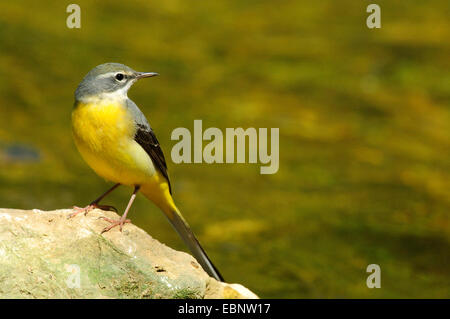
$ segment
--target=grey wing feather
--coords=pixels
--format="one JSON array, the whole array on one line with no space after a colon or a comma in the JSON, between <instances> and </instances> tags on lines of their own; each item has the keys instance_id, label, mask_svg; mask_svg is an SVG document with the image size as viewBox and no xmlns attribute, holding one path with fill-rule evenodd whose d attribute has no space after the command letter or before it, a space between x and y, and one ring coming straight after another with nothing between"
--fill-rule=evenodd
<instances>
[{"instance_id":1,"label":"grey wing feather","mask_svg":"<svg viewBox=\"0 0 450 319\"><path fill-rule=\"evenodd\" d=\"M143 126L148 129L152 129L151 128L145 116L135 103L132 100L128 99L127 98L126 104L128 109L132 115L136 123L137 124Z\"/></svg>"},{"instance_id":2,"label":"grey wing feather","mask_svg":"<svg viewBox=\"0 0 450 319\"><path fill-rule=\"evenodd\" d=\"M136 132L134 138L137 143L143 148L150 157L152 161L155 166L166 179L168 183L170 193L172 194L171 186L167 170L167 166L163 152L157 139L147 120L144 115L140 110L135 103L128 99L127 102L127 106L133 117L135 121L136 125Z\"/></svg>"}]
</instances>

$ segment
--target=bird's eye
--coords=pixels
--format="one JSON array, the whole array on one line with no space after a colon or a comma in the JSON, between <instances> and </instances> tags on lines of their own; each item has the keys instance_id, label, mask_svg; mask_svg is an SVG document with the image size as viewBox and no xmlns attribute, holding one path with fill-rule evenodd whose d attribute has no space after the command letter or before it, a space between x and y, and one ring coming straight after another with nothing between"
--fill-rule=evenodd
<instances>
[{"instance_id":1,"label":"bird's eye","mask_svg":"<svg viewBox=\"0 0 450 319\"><path fill-rule=\"evenodd\" d=\"M115 75L115 79L119 81L122 81L124 78L124 74L120 73L119 73Z\"/></svg>"}]
</instances>

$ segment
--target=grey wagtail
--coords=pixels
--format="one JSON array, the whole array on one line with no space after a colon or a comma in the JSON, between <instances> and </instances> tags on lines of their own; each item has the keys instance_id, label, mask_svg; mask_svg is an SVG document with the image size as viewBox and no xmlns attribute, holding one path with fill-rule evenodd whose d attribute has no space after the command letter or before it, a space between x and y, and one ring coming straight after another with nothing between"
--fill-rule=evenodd
<instances>
[{"instance_id":1,"label":"grey wagtail","mask_svg":"<svg viewBox=\"0 0 450 319\"><path fill-rule=\"evenodd\" d=\"M93 170L100 176L116 184L85 208L74 207L75 211L68 217L72 217L82 212L86 214L94 208L111 208L111 206L103 206L98 204L102 199L120 185L133 186L134 190L125 211L119 220L104 219L112 224L101 232L103 233L117 226L122 230L123 225L130 222L127 215L138 192L143 194L161 209L206 272L219 281L224 281L222 277L207 255L173 201L171 187L167 171L167 166L163 152L157 139L145 116L133 101L128 98L127 93L130 88L137 80L158 75L152 72L138 72L125 65L116 63L106 63L93 68L83 79L75 91L75 101L72 113L72 130L76 146L84 159Z\"/></svg>"}]
</instances>

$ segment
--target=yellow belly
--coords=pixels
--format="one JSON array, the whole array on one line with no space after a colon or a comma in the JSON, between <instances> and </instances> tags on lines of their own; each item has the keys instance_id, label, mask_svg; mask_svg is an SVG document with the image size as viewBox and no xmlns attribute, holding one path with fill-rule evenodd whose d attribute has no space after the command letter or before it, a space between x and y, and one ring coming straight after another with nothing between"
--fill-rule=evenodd
<instances>
[{"instance_id":1,"label":"yellow belly","mask_svg":"<svg viewBox=\"0 0 450 319\"><path fill-rule=\"evenodd\" d=\"M149 156L145 151L134 139L135 129L134 121L124 105L108 102L104 103L77 104L72 113L72 126L75 143L79 151L84 159L93 170L100 176L108 180L126 185L132 185L153 184L152 180L157 179L154 166Z\"/></svg>"}]
</instances>

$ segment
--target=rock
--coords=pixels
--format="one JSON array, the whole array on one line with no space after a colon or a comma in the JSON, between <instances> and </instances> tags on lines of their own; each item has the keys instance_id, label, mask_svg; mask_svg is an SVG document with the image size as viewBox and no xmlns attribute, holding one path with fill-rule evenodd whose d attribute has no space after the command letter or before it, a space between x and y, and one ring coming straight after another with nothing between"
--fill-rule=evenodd
<instances>
[{"instance_id":1,"label":"rock","mask_svg":"<svg viewBox=\"0 0 450 319\"><path fill-rule=\"evenodd\" d=\"M116 228L101 235L101 230L109 224L98 217L103 216L115 219L120 218L116 213L93 209L87 216L81 215L67 219L72 210L68 209L51 211L0 209L0 298L252 298L259 298L243 286L236 284L221 283L208 276L192 256L186 253L173 250L154 239L141 229L131 224L126 224L122 233Z\"/></svg>"}]
</instances>

